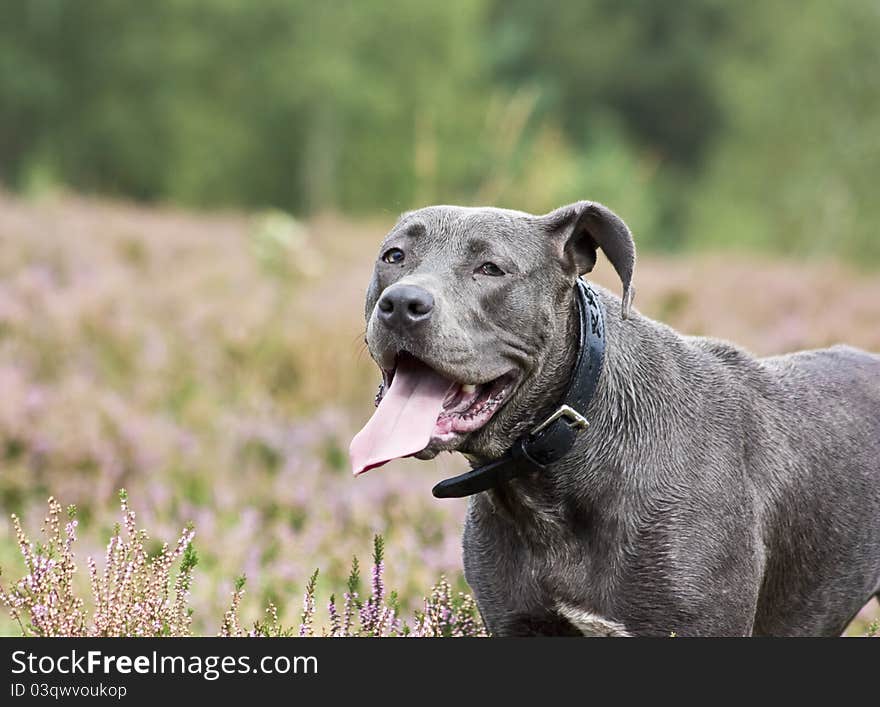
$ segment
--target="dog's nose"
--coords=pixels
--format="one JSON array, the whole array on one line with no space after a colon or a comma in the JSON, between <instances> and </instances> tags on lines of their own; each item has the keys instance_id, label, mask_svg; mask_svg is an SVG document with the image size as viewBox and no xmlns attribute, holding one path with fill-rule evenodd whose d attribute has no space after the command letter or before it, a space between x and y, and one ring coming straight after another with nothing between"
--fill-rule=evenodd
<instances>
[{"instance_id":1,"label":"dog's nose","mask_svg":"<svg viewBox=\"0 0 880 707\"><path fill-rule=\"evenodd\" d=\"M426 322L430 317L434 307L434 300L432 295L422 288L411 285L397 285L386 290L378 301L378 318L392 329L402 329Z\"/></svg>"}]
</instances>

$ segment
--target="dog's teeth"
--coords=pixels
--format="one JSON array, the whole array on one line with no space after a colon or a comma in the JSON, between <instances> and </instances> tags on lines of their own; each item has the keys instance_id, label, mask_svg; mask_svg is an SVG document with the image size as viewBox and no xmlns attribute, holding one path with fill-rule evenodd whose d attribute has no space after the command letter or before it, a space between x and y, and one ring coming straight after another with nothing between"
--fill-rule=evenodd
<instances>
[{"instance_id":1,"label":"dog's teeth","mask_svg":"<svg viewBox=\"0 0 880 707\"><path fill-rule=\"evenodd\" d=\"M462 392L468 394L473 394L476 390L476 385L472 384L464 384L461 386Z\"/></svg>"}]
</instances>

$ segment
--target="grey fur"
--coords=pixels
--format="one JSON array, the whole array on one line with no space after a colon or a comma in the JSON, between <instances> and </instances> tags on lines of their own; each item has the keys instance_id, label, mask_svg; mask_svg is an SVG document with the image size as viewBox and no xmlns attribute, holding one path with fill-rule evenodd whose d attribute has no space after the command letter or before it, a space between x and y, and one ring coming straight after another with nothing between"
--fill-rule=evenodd
<instances>
[{"instance_id":1,"label":"grey fur","mask_svg":"<svg viewBox=\"0 0 880 707\"><path fill-rule=\"evenodd\" d=\"M611 259L624 284L624 300L596 287L605 309L608 346L603 374L587 415L591 423L570 454L547 474L515 481L470 499L463 541L465 573L489 630L495 635L580 634L576 616L595 617L631 635L839 635L860 607L880 591L880 356L843 346L760 359L724 341L685 336L630 309L635 248L624 222L600 204L580 202L543 216L489 208L432 207L405 214L385 240L381 253L395 245L407 253L400 266L378 262L366 299L368 346L377 363L387 370L403 348L456 381L483 383L514 367L519 376L516 390L485 428L420 453L426 459L443 450L460 450L477 464L502 455L515 438L551 412L566 385L575 354L573 282L594 265L597 246ZM400 282L416 283L431 292L437 305L429 324L404 334L389 333L372 314L383 289ZM475 271L485 261L497 262L507 274L490 278Z\"/></svg>"}]
</instances>

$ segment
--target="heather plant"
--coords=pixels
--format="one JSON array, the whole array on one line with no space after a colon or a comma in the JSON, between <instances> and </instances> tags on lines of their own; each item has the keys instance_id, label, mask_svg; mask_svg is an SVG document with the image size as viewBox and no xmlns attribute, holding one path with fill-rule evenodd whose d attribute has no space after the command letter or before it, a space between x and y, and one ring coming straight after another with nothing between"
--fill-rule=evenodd
<instances>
[{"instance_id":1,"label":"heather plant","mask_svg":"<svg viewBox=\"0 0 880 707\"><path fill-rule=\"evenodd\" d=\"M12 523L27 573L7 592L0 583L0 601L4 604L24 635L55 636L79 636L88 635L83 601L74 592L73 581L76 570L72 549L76 536L77 524L73 507L68 510L69 520L61 531L61 506L53 497L48 500L49 512L41 531L47 536L47 543L36 545L27 538L16 515L12 514Z\"/></svg>"},{"instance_id":2,"label":"heather plant","mask_svg":"<svg viewBox=\"0 0 880 707\"><path fill-rule=\"evenodd\" d=\"M190 634L192 613L187 603L193 570L198 561L192 543L194 532L191 527L184 529L173 547L165 543L158 554L150 556L145 548L149 537L145 530L138 528L125 491L120 491L120 500L123 522L117 525L107 545L103 570L99 571L97 564L91 556L87 561L91 592L92 611L88 613L83 599L78 595L74 579L78 570L73 551L77 525L74 506L68 508L68 520L62 529L62 507L53 497L48 500L49 510L42 528L46 543L32 543L26 535L17 516L11 518L27 574L7 589L0 585L0 602L6 607L24 635L51 636L185 636Z\"/></svg>"},{"instance_id":3,"label":"heather plant","mask_svg":"<svg viewBox=\"0 0 880 707\"><path fill-rule=\"evenodd\" d=\"M148 533L137 525L125 491L120 492L122 523L116 525L107 546L102 571L91 556L87 561L91 592L89 610L74 581L78 569L73 550L77 525L74 507L68 507L66 524L62 520L62 506L50 497L48 514L41 528L45 543L33 543L27 536L17 515L11 516L26 574L7 589L0 582L0 601L24 636L191 636L193 612L188 596L198 559L192 543L195 533L192 527L184 528L174 546L163 544L160 551L152 556L147 552ZM450 585L444 578L435 586L411 626L400 617L395 592L386 592L384 577L384 540L375 535L369 595L362 601L359 596L360 572L356 557L353 561L340 614L332 594L328 604L329 626L316 627L318 570L313 571L305 587L299 629L282 626L276 605L270 602L265 611L266 617L245 630L239 617L246 581L243 574L235 581L230 606L223 618L220 635L228 637L274 637L285 636L376 637L397 636L434 637L486 636L472 598L462 593L453 598Z\"/></svg>"},{"instance_id":4,"label":"heather plant","mask_svg":"<svg viewBox=\"0 0 880 707\"><path fill-rule=\"evenodd\" d=\"M298 630L286 629L280 624L276 607L271 603L266 610L267 619L255 622L249 631L242 628L237 616L244 592L245 580L241 576L236 583L230 607L225 616L221 636L257 636L272 637L296 635L304 638L319 635L326 637L483 637L488 635L480 619L473 597L462 592L454 597L451 587L445 578L441 578L424 601L424 610L417 612L411 624L400 618L396 592L386 592L384 577L384 539L377 534L374 538L373 560L369 595L363 600L359 596L360 572L358 558L353 558L341 609L337 606L335 594L331 594L327 605L328 625L320 629L315 626L318 570L314 571L306 585Z\"/></svg>"}]
</instances>

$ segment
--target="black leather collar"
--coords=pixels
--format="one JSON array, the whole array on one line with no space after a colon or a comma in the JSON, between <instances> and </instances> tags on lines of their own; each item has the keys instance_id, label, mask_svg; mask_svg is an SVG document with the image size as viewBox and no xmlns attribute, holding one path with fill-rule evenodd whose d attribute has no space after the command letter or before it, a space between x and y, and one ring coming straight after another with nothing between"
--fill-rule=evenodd
<instances>
[{"instance_id":1,"label":"black leather collar","mask_svg":"<svg viewBox=\"0 0 880 707\"><path fill-rule=\"evenodd\" d=\"M431 491L436 498L460 498L490 489L507 480L542 471L564 457L573 446L578 434L590 424L584 415L596 389L603 367L606 340L603 310L595 293L586 282L579 279L575 289L579 312L579 340L578 355L568 389L557 409L530 432L517 439L512 448L501 458L462 474L440 482Z\"/></svg>"}]
</instances>

